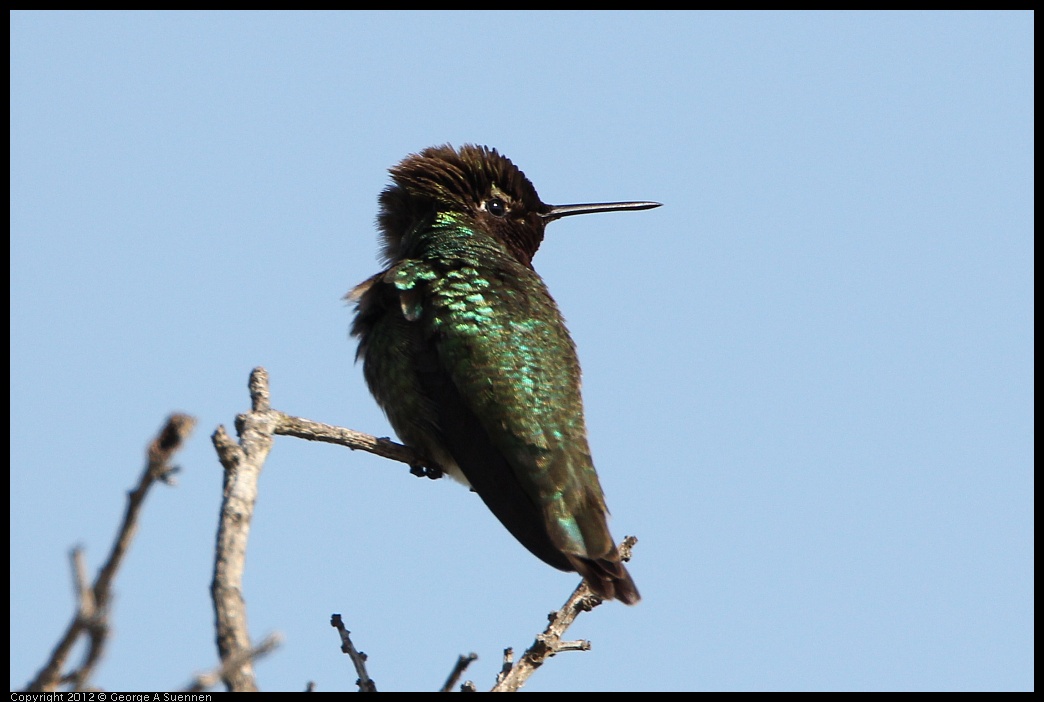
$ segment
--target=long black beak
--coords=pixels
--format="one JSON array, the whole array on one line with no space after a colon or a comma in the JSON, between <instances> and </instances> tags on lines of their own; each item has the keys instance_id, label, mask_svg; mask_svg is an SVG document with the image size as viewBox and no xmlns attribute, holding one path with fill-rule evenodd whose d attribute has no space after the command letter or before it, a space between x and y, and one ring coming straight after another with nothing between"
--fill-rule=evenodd
<instances>
[{"instance_id":1,"label":"long black beak","mask_svg":"<svg viewBox=\"0 0 1044 702\"><path fill-rule=\"evenodd\" d=\"M662 203L646 201L624 202L577 204L554 206L547 212L542 215L543 219L548 222L567 216L591 213L650 209L661 206Z\"/></svg>"}]
</instances>

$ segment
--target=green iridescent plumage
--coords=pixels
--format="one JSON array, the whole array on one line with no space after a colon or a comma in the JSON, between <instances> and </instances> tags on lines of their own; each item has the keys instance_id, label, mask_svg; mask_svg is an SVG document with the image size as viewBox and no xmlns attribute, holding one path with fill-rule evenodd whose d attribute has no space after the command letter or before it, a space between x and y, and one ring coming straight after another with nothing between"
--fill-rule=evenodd
<instances>
[{"instance_id":1,"label":"green iridescent plumage","mask_svg":"<svg viewBox=\"0 0 1044 702\"><path fill-rule=\"evenodd\" d=\"M358 357L364 360L365 380L402 440L430 457L456 477L469 483L512 534L533 553L556 568L579 571L599 594L634 604L639 595L620 559L606 523L607 510L587 442L580 391L580 370L575 348L557 306L530 263L543 238L545 224L559 217L582 212L648 208L656 202L554 207L544 204L524 174L495 150L467 145L458 150L445 145L409 157L390 171L394 183L382 193L380 220L387 269L364 282L349 295L359 306L352 333L360 338Z\"/></svg>"}]
</instances>

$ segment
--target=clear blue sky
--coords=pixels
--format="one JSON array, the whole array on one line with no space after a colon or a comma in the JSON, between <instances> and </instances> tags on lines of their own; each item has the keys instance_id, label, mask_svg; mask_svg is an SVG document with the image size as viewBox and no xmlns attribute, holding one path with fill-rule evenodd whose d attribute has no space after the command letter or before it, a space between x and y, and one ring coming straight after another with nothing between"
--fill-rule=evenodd
<instances>
[{"instance_id":1,"label":"clear blue sky","mask_svg":"<svg viewBox=\"0 0 1044 702\"><path fill-rule=\"evenodd\" d=\"M526 690L1031 689L1033 685L1033 15L1026 13L14 13L11 20L11 686L23 686L42 664L73 610L66 550L82 543L93 572L106 552L149 439L173 409L199 417L177 488L156 488L116 588L114 638L94 683L110 690L172 689L217 661L208 589L222 475L208 436L248 407L247 376L259 364L271 372L273 405L283 411L384 436L392 432L363 385L342 294L378 269L374 216L390 165L430 144L475 142L496 147L523 168L547 203L653 198L659 210L573 218L553 224L535 264L563 309L580 351L592 448L613 515L612 531L640 537L631 569L645 599L635 608L612 603L581 619L570 636L592 640L593 651L559 655L535 675ZM286 644L256 667L264 690L354 690L355 675L327 621L341 612L382 690L436 689L460 653L480 654L467 677L488 688L506 645L522 650L577 582L534 559L503 530L477 498L454 483L417 480L398 464L341 448L280 437L262 476L244 583L252 634L283 633Z\"/></svg>"}]
</instances>

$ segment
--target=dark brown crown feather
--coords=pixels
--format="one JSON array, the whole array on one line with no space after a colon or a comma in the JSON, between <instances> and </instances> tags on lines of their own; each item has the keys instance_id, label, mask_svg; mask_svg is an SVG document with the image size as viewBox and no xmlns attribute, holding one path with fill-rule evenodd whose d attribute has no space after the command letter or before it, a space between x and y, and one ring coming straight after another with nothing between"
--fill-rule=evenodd
<instances>
[{"instance_id":1,"label":"dark brown crown feather","mask_svg":"<svg viewBox=\"0 0 1044 702\"><path fill-rule=\"evenodd\" d=\"M539 216L551 209L540 200L535 188L522 171L506 157L489 147L466 144L457 149L448 144L429 148L407 157L389 171L393 182L381 194L378 224L383 236L385 262L389 263L401 257L400 245L404 236L419 223L430 221L439 211L458 211L471 217L477 217L482 204L495 190L510 198L513 204L514 222L506 221L497 228L500 235L527 266L543 238L543 222Z\"/></svg>"}]
</instances>

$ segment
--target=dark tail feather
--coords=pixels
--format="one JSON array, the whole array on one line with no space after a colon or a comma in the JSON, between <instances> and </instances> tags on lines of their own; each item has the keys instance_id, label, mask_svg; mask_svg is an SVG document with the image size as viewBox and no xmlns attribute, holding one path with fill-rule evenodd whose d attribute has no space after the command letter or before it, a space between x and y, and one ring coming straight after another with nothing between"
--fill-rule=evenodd
<instances>
[{"instance_id":1,"label":"dark tail feather","mask_svg":"<svg viewBox=\"0 0 1044 702\"><path fill-rule=\"evenodd\" d=\"M628 605L636 604L640 600L640 596L630 575L623 563L618 560L600 559L588 559L570 554L565 554L571 563L587 582L594 593L605 599L617 599ZM615 549L612 555L616 556Z\"/></svg>"}]
</instances>

